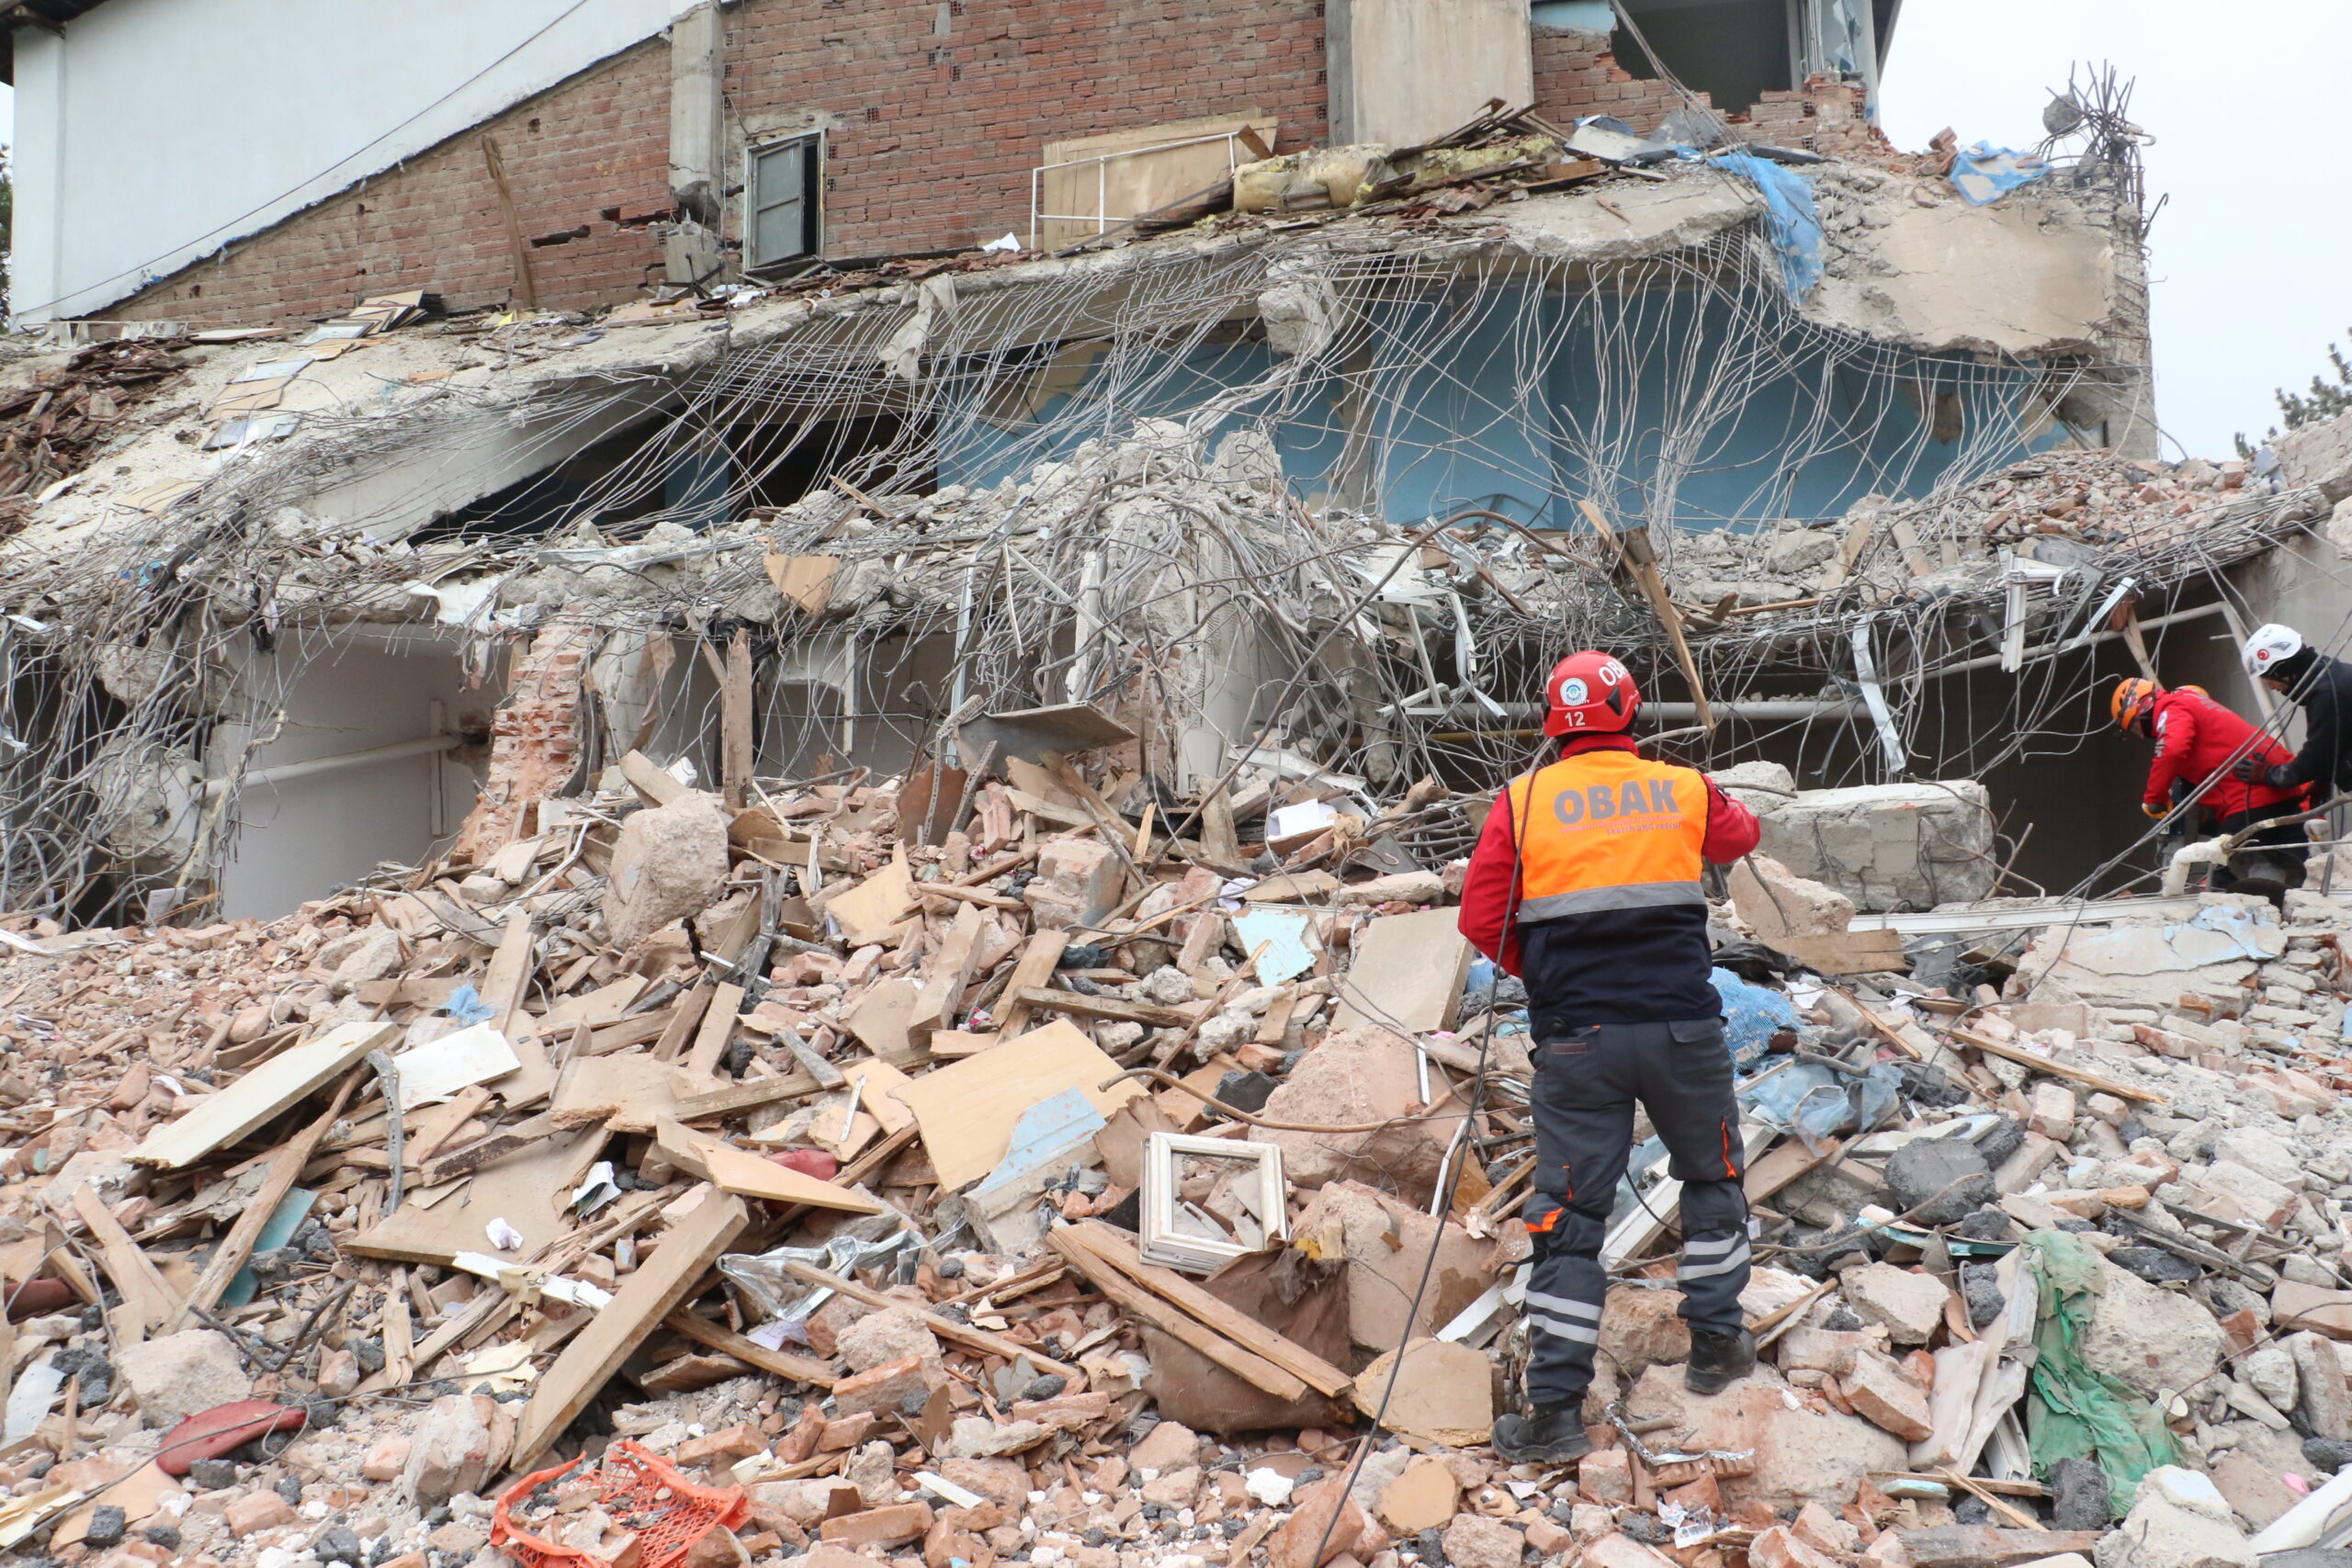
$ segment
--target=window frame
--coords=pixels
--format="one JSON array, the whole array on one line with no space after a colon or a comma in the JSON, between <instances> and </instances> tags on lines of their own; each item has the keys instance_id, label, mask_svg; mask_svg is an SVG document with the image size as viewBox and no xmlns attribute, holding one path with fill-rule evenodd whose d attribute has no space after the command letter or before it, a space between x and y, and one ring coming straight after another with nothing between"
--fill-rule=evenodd
<instances>
[{"instance_id":1,"label":"window frame","mask_svg":"<svg viewBox=\"0 0 2352 1568\"><path fill-rule=\"evenodd\" d=\"M743 266L748 273L820 260L823 254L825 214L824 189L828 152L825 131L820 129L771 139L747 147L744 153L742 227ZM758 253L761 213L784 203L761 203L760 171L768 157L796 148L801 149L803 160L801 248L781 255L763 255Z\"/></svg>"}]
</instances>

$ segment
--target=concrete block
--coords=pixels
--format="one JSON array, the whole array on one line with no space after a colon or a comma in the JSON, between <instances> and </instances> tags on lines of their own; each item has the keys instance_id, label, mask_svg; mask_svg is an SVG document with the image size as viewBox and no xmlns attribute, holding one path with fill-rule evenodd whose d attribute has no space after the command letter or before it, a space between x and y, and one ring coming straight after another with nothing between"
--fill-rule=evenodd
<instances>
[{"instance_id":1,"label":"concrete block","mask_svg":"<svg viewBox=\"0 0 2352 1568\"><path fill-rule=\"evenodd\" d=\"M1987 793L1976 780L1955 780L1803 792L1762 818L1761 852L1802 876L1828 886L1865 910L1927 909L1939 903L1982 898L1991 891L1995 869L1990 857L1993 825Z\"/></svg>"}]
</instances>

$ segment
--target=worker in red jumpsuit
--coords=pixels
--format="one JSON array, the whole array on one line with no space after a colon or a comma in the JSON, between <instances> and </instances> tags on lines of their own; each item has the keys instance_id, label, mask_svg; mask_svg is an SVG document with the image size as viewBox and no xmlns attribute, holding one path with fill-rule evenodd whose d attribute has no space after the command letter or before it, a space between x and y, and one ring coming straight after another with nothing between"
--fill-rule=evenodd
<instances>
[{"instance_id":1,"label":"worker in red jumpsuit","mask_svg":"<svg viewBox=\"0 0 2352 1568\"><path fill-rule=\"evenodd\" d=\"M2263 775L2269 767L2288 763L2292 756L2283 745L2193 685L2166 690L2151 680L2134 677L2119 682L2110 702L2111 717L2124 732L2154 739L2155 752L2143 794L2143 809L2150 818L2162 818L2173 809L2176 795L2197 793L2196 830L2208 835L2232 834L2256 822L2304 809L2307 785L2272 786ZM2248 842L2261 849L2214 870L2215 886L2227 886L2251 874L2274 875L2290 886L2301 885L2308 842L2299 823L2266 829Z\"/></svg>"},{"instance_id":2,"label":"worker in red jumpsuit","mask_svg":"<svg viewBox=\"0 0 2352 1568\"><path fill-rule=\"evenodd\" d=\"M1534 1250L1525 1309L1532 1333L1527 1415L1505 1414L1492 1428L1495 1451L1510 1463L1567 1463L1589 1450L1579 1410L1592 1377L1606 1285L1600 1250L1629 1157L1636 1101L1646 1112L1681 1183L1682 1255L1677 1277L1692 1340L1685 1383L1713 1393L1754 1368L1755 1349L1737 1302L1749 1276L1749 1227L1734 1078L1712 966L1702 865L1731 863L1755 848L1760 833L1756 818L1697 771L1642 758L1630 733L1641 698L1626 668L1613 656L1585 650L1562 660L1549 677L1544 733L1562 741L1555 759L1510 783L1490 810L1467 871L1458 923L1465 937L1528 988L1536 1070L1531 1095L1538 1162L1524 1215Z\"/></svg>"}]
</instances>

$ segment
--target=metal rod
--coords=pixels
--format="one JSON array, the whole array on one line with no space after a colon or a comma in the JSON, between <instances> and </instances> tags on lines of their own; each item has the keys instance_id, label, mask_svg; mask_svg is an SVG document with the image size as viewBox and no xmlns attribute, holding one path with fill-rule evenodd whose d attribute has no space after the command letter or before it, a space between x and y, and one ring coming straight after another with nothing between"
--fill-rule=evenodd
<instances>
[{"instance_id":1,"label":"metal rod","mask_svg":"<svg viewBox=\"0 0 2352 1568\"><path fill-rule=\"evenodd\" d=\"M465 743L463 736L454 733L423 738L356 751L291 762L246 773L241 783L243 789L264 784L278 784L309 776L376 762L445 752ZM206 793L217 793L228 787L228 779L206 781Z\"/></svg>"}]
</instances>

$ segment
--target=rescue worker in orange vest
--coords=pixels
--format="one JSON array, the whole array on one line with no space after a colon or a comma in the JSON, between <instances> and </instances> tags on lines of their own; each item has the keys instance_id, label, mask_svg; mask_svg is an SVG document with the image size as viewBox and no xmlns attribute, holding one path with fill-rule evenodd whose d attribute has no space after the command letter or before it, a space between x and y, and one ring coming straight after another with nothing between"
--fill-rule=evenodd
<instances>
[{"instance_id":1,"label":"rescue worker in orange vest","mask_svg":"<svg viewBox=\"0 0 2352 1568\"><path fill-rule=\"evenodd\" d=\"M1509 1462L1567 1462L1589 1451L1579 1409L1592 1376L1606 1285L1599 1251L1629 1156L1637 1100L1665 1144L1681 1190L1682 1255L1677 1277L1693 1344L1684 1380L1694 1392L1715 1393L1753 1368L1756 1350L1737 1303L1749 1275L1749 1226L1732 1071L1712 968L1702 863L1729 864L1754 849L1760 834L1756 817L1694 770L1643 759L1630 733L1641 699L1632 676L1614 656L1583 650L1558 663L1547 682L1544 733L1563 740L1555 761L1511 782L1488 815L1467 872L1458 923L1465 937L1528 988L1536 1069L1532 1096L1538 1165L1525 1214L1534 1250L1525 1309L1532 1335L1525 1415L1508 1414L1494 1423L1493 1448Z\"/></svg>"}]
</instances>

